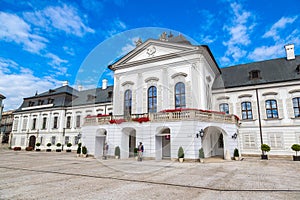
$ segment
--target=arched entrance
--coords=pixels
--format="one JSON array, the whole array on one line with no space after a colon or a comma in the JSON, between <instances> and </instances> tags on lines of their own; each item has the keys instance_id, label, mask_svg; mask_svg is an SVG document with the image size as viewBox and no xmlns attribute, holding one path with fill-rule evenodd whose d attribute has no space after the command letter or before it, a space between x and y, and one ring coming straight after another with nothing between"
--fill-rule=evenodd
<instances>
[{"instance_id":1,"label":"arched entrance","mask_svg":"<svg viewBox=\"0 0 300 200\"><path fill-rule=\"evenodd\" d=\"M123 135L122 133L121 146L121 158L126 158L133 157L134 155L134 148L137 147L136 142L136 130L134 128L128 127L127 128L123 128L122 131Z\"/></svg>"},{"instance_id":2,"label":"arched entrance","mask_svg":"<svg viewBox=\"0 0 300 200\"><path fill-rule=\"evenodd\" d=\"M29 142L29 147L32 147L34 149L35 148L36 138L36 137L32 135L31 137L30 135Z\"/></svg>"},{"instance_id":3,"label":"arched entrance","mask_svg":"<svg viewBox=\"0 0 300 200\"><path fill-rule=\"evenodd\" d=\"M225 144L224 139L226 135L227 135L225 131L220 128L216 127L206 127L204 131L204 135L202 139L202 144L205 155L205 157L213 157L215 156L220 157L224 159L225 155Z\"/></svg>"},{"instance_id":4,"label":"arched entrance","mask_svg":"<svg viewBox=\"0 0 300 200\"><path fill-rule=\"evenodd\" d=\"M156 144L155 142L156 148L156 158L157 160L166 159L170 159L171 157L171 138L170 129L168 128L162 128L156 135Z\"/></svg>"},{"instance_id":5,"label":"arched entrance","mask_svg":"<svg viewBox=\"0 0 300 200\"><path fill-rule=\"evenodd\" d=\"M96 131L95 148L95 157L98 158L103 156L103 153L104 145L106 141L107 131L104 129L99 129Z\"/></svg>"}]
</instances>

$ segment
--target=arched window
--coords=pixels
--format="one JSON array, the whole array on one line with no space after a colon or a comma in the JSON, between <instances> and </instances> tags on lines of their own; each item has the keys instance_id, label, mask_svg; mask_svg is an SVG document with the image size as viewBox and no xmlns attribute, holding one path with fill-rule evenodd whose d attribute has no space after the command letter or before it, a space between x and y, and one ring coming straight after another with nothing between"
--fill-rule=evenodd
<instances>
[{"instance_id":1,"label":"arched window","mask_svg":"<svg viewBox=\"0 0 300 200\"><path fill-rule=\"evenodd\" d=\"M132 91L128 89L128 90L125 91L124 96L124 115L126 116L131 115L132 103Z\"/></svg>"},{"instance_id":2,"label":"arched window","mask_svg":"<svg viewBox=\"0 0 300 200\"><path fill-rule=\"evenodd\" d=\"M186 107L185 96L185 84L181 82L180 82L175 85L175 108L184 108Z\"/></svg>"},{"instance_id":3,"label":"arched window","mask_svg":"<svg viewBox=\"0 0 300 200\"><path fill-rule=\"evenodd\" d=\"M295 97L297 98L293 98L293 102L294 116L296 117L300 117L300 97Z\"/></svg>"},{"instance_id":4,"label":"arched window","mask_svg":"<svg viewBox=\"0 0 300 200\"><path fill-rule=\"evenodd\" d=\"M276 100L266 100L266 108L267 118L278 118L277 102Z\"/></svg>"},{"instance_id":5,"label":"arched window","mask_svg":"<svg viewBox=\"0 0 300 200\"><path fill-rule=\"evenodd\" d=\"M242 102L241 105L242 115L242 119L251 119L253 118L252 113L252 109L251 102Z\"/></svg>"},{"instance_id":6,"label":"arched window","mask_svg":"<svg viewBox=\"0 0 300 200\"><path fill-rule=\"evenodd\" d=\"M148 111L149 113L153 113L157 112L157 90L155 86L151 86L150 88L149 86L148 93Z\"/></svg>"},{"instance_id":7,"label":"arched window","mask_svg":"<svg viewBox=\"0 0 300 200\"><path fill-rule=\"evenodd\" d=\"M227 103L223 103L219 105L219 108L220 112L224 112L225 114L229 114L229 105Z\"/></svg>"}]
</instances>

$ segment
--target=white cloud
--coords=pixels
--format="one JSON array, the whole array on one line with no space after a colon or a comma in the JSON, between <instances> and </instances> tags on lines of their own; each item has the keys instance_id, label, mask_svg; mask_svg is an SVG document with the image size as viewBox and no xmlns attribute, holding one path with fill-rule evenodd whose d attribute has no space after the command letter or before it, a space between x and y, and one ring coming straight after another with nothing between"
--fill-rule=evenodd
<instances>
[{"instance_id":1,"label":"white cloud","mask_svg":"<svg viewBox=\"0 0 300 200\"><path fill-rule=\"evenodd\" d=\"M20 106L22 102L25 97L33 96L36 91L41 92L47 91L50 88L54 88L61 84L59 81L50 77L36 77L30 69L24 67L20 67L17 63L12 60L0 58L0 66L4 59L4 65L8 64L12 64L14 68L18 68L18 74L14 73L8 73L0 67L0 93L7 97L4 101L4 110L16 109Z\"/></svg>"},{"instance_id":2,"label":"white cloud","mask_svg":"<svg viewBox=\"0 0 300 200\"><path fill-rule=\"evenodd\" d=\"M64 64L68 63L68 61L60 58L56 55L51 53L48 53L44 56L46 57L52 60L49 62L48 63L48 64L53 67L52 68L56 70L55 75L63 75L67 76L68 75L67 72L67 67L64 67Z\"/></svg>"},{"instance_id":3,"label":"white cloud","mask_svg":"<svg viewBox=\"0 0 300 200\"><path fill-rule=\"evenodd\" d=\"M87 33L94 33L95 31L91 28L84 24L83 20L82 19L79 15L77 11L74 7L70 6L63 4L65 5L59 6L50 6L40 11L30 12L24 13L24 16L27 21L32 23L37 26L44 28L45 30L49 30L49 28L53 28L66 32L67 34L74 35L81 37L85 35Z\"/></svg>"},{"instance_id":4,"label":"white cloud","mask_svg":"<svg viewBox=\"0 0 300 200\"><path fill-rule=\"evenodd\" d=\"M76 55L75 54L75 50L73 48L65 46L63 46L63 50L68 54L72 56Z\"/></svg>"},{"instance_id":5,"label":"white cloud","mask_svg":"<svg viewBox=\"0 0 300 200\"><path fill-rule=\"evenodd\" d=\"M2 39L8 42L14 42L23 46L23 49L32 53L36 53L38 54L42 49L46 48L46 44L48 41L47 39L38 35L33 33L29 24L27 24L24 20L17 16L18 15L2 12L0 12L0 39Z\"/></svg>"},{"instance_id":6,"label":"white cloud","mask_svg":"<svg viewBox=\"0 0 300 200\"><path fill-rule=\"evenodd\" d=\"M256 60L263 60L275 58L282 56L284 53L284 44L276 44L272 46L263 46L255 48L254 51L249 54L248 58L258 61Z\"/></svg>"},{"instance_id":7,"label":"white cloud","mask_svg":"<svg viewBox=\"0 0 300 200\"><path fill-rule=\"evenodd\" d=\"M277 41L281 38L280 37L278 32L282 29L283 29L289 24L293 24L298 17L299 16L296 16L292 17L283 17L275 23L272 26L270 30L266 32L263 36L263 38L267 38L271 37L272 38L276 41Z\"/></svg>"},{"instance_id":8,"label":"white cloud","mask_svg":"<svg viewBox=\"0 0 300 200\"><path fill-rule=\"evenodd\" d=\"M12 60L0 57L0 71L1 71L5 73L11 73L11 72L10 68L12 68L16 69L18 66L18 64Z\"/></svg>"},{"instance_id":9,"label":"white cloud","mask_svg":"<svg viewBox=\"0 0 300 200\"><path fill-rule=\"evenodd\" d=\"M118 19L116 19L111 23L110 23L107 29L108 30L104 32L105 36L106 37L108 38L120 32L125 30L127 28L126 24L122 21Z\"/></svg>"},{"instance_id":10,"label":"white cloud","mask_svg":"<svg viewBox=\"0 0 300 200\"><path fill-rule=\"evenodd\" d=\"M241 4L236 3L232 3L230 4L232 11L232 19L229 25L225 25L223 28L224 31L229 34L230 38L226 41L223 41L223 45L227 47L227 49L224 56L222 60L225 61L229 61L232 57L236 63L238 60L245 56L247 52L242 49L250 44L251 44L250 36L249 35L252 31L256 24L254 22L254 17L253 13L250 12L243 9Z\"/></svg>"}]
</instances>

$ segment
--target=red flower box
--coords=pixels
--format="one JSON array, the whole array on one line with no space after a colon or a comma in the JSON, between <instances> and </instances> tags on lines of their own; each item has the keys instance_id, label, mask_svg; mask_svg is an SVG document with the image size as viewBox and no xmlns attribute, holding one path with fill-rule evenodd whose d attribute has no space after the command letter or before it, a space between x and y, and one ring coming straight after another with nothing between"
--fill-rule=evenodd
<instances>
[{"instance_id":1,"label":"red flower box","mask_svg":"<svg viewBox=\"0 0 300 200\"><path fill-rule=\"evenodd\" d=\"M143 117L134 119L132 120L140 123L141 123L150 121L149 117Z\"/></svg>"},{"instance_id":2,"label":"red flower box","mask_svg":"<svg viewBox=\"0 0 300 200\"><path fill-rule=\"evenodd\" d=\"M126 121L124 120L126 119L113 119L109 121L111 125L112 124L120 124Z\"/></svg>"}]
</instances>

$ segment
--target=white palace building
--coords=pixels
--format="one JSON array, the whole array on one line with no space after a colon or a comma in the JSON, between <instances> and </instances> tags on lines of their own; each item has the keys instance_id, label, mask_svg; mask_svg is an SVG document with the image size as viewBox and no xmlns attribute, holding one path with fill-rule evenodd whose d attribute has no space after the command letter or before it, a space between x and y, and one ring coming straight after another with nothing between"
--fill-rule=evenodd
<instances>
[{"instance_id":1,"label":"white palace building","mask_svg":"<svg viewBox=\"0 0 300 200\"><path fill-rule=\"evenodd\" d=\"M155 159L176 159L179 146L183 147L186 159L197 159L200 147L204 148L205 157L218 156L228 160L232 158L234 149L238 148L241 154L261 154L260 145L264 143L271 146L271 155L292 155L291 145L300 141L300 56L294 56L294 45L285 45L287 57L223 68L219 68L208 46L202 45L193 45L181 35L177 36L163 34L159 39L150 39L144 42L138 41L135 49L108 67L114 72L114 85L109 87L104 79L102 88L87 90L75 89L67 85L31 97L25 98L23 103L14 115L14 122L11 141L11 147L20 146L24 148L28 146L34 146L37 141L42 143L41 149L46 149L46 143L50 142L54 145L58 142L65 144L71 142L75 151L79 139L88 148L88 153L97 157L102 157L104 143L107 142L109 146L108 154L113 156L115 147L119 146L121 150L121 160L133 156L134 149L141 141L144 146L144 157Z\"/></svg>"}]
</instances>

